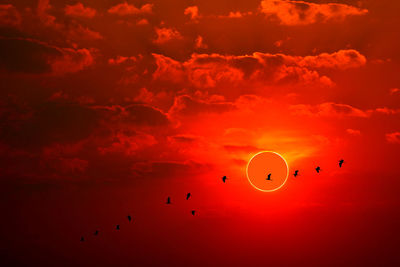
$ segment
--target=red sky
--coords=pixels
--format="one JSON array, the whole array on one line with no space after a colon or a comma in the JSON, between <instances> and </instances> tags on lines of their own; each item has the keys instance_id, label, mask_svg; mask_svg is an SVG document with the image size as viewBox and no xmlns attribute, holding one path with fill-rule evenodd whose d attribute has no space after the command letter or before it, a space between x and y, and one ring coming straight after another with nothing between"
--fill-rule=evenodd
<instances>
[{"instance_id":1,"label":"red sky","mask_svg":"<svg viewBox=\"0 0 400 267\"><path fill-rule=\"evenodd\" d=\"M17 1L0 1L0 168L2 208L0 257L9 265L52 266L56 265L215 266L395 266L400 264L397 245L400 235L399 197L400 119L400 31L399 2L386 0L308 1L283 0L211 1L114 0L94 1L21 0ZM264 150L276 151L286 158L291 173L300 169L298 178L290 177L284 187L272 193L259 192L248 183L245 171L247 161L256 153ZM134 222L129 224L125 217L132 214ZM185 201L186 192L192 192L192 199ZM167 196L171 197L172 205L164 205ZM220 180L223 175L229 176L226 185ZM318 164L322 170L318 176L314 170ZM346 159L340 170L336 162ZM100 231L99 237L92 236L95 229ZM119 232L114 230L116 224L122 225ZM83 235L86 242L78 242Z\"/></svg>"}]
</instances>

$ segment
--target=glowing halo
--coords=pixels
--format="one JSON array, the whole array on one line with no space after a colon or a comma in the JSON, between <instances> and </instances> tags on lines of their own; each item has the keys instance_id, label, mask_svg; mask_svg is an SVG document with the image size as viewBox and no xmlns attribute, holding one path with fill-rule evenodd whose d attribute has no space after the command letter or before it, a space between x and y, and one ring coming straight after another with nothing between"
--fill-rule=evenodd
<instances>
[{"instance_id":1,"label":"glowing halo","mask_svg":"<svg viewBox=\"0 0 400 267\"><path fill-rule=\"evenodd\" d=\"M289 167L285 159L279 154L273 151L261 151L252 156L252 157L248 162L246 168L246 175L249 182L252 186L258 190L265 192L272 192L277 190L281 188L286 182L288 178L289 172ZM267 173L271 172L272 181L266 181ZM250 175L249 172L249 167L250 169Z\"/></svg>"}]
</instances>

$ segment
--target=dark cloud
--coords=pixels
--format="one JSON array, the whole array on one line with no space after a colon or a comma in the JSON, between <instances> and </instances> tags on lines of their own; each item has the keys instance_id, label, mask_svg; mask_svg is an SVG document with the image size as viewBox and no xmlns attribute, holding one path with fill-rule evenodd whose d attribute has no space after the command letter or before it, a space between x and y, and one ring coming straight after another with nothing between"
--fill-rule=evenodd
<instances>
[{"instance_id":1,"label":"dark cloud","mask_svg":"<svg viewBox=\"0 0 400 267\"><path fill-rule=\"evenodd\" d=\"M177 135L174 135L169 138L177 142L186 143L190 143L198 141L201 138L198 136L190 135L181 134Z\"/></svg>"},{"instance_id":2,"label":"dark cloud","mask_svg":"<svg viewBox=\"0 0 400 267\"><path fill-rule=\"evenodd\" d=\"M67 5L65 8L65 13L67 16L82 17L88 18L92 18L96 15L97 11L94 9L90 7L86 7L81 3L77 3L74 5Z\"/></svg>"},{"instance_id":3,"label":"dark cloud","mask_svg":"<svg viewBox=\"0 0 400 267\"><path fill-rule=\"evenodd\" d=\"M298 84L305 85L318 85L326 87L334 85L330 77L325 75L324 70L342 70L354 68L358 68L366 64L366 57L356 50L350 49L346 49L331 53L322 53L318 55L308 56L295 56L279 53L275 54L267 53L255 52L251 55L238 56L234 55L210 54L192 54L190 58L183 62L178 61L160 54L153 54L157 67L153 75L154 80L169 81L172 83L190 85L197 88L220 88L224 86L228 88L243 87L247 87L250 83L254 85Z\"/></svg>"},{"instance_id":4,"label":"dark cloud","mask_svg":"<svg viewBox=\"0 0 400 267\"><path fill-rule=\"evenodd\" d=\"M370 112L362 110L347 104L336 103L330 102L326 102L328 103L324 103L316 105L308 105L300 104L291 106L290 108L294 114L298 115L315 116L338 117L359 117L366 118L370 116Z\"/></svg>"},{"instance_id":5,"label":"dark cloud","mask_svg":"<svg viewBox=\"0 0 400 267\"><path fill-rule=\"evenodd\" d=\"M160 110L150 106L142 104L134 104L125 108L125 112L127 112L126 121L139 125L156 126L164 126L168 125L169 121L168 117Z\"/></svg>"},{"instance_id":6,"label":"dark cloud","mask_svg":"<svg viewBox=\"0 0 400 267\"><path fill-rule=\"evenodd\" d=\"M137 162L131 169L136 173L142 176L149 176L156 177L169 178L173 177L177 175L183 175L187 176L189 174L195 174L203 172L210 169L211 165L193 161L189 160L185 161L159 161Z\"/></svg>"},{"instance_id":7,"label":"dark cloud","mask_svg":"<svg viewBox=\"0 0 400 267\"><path fill-rule=\"evenodd\" d=\"M2 129L0 133L0 137L3 143L11 146L23 148L40 147L54 143L73 143L88 137L92 133L98 122L98 117L96 113L93 109L75 104L54 102L48 102L37 105L34 109L28 109L24 110L15 108L8 109L2 115Z\"/></svg>"},{"instance_id":8,"label":"dark cloud","mask_svg":"<svg viewBox=\"0 0 400 267\"><path fill-rule=\"evenodd\" d=\"M177 115L186 116L195 115L201 113L213 113L226 112L235 109L235 104L228 102L213 102L204 100L196 99L188 95L182 95L176 97L174 103L169 112L172 115Z\"/></svg>"},{"instance_id":9,"label":"dark cloud","mask_svg":"<svg viewBox=\"0 0 400 267\"><path fill-rule=\"evenodd\" d=\"M0 5L0 25L3 25L15 27L20 25L22 21L22 18L20 13L19 12L13 5L9 4L3 4L5 5Z\"/></svg>"},{"instance_id":10,"label":"dark cloud","mask_svg":"<svg viewBox=\"0 0 400 267\"><path fill-rule=\"evenodd\" d=\"M11 72L34 73L46 73L50 72L52 68L49 62L54 59L63 55L59 50L41 43L25 39L8 39L0 38L0 60L1 68L5 69Z\"/></svg>"},{"instance_id":11,"label":"dark cloud","mask_svg":"<svg viewBox=\"0 0 400 267\"><path fill-rule=\"evenodd\" d=\"M296 25L304 25L319 22L324 22L330 20L342 20L348 16L363 15L367 14L368 10L349 5L336 3L311 3L303 1L297 1L291 0L287 1L277 0L263 0L261 3L260 10L268 16L274 16L281 24L293 26Z\"/></svg>"},{"instance_id":12,"label":"dark cloud","mask_svg":"<svg viewBox=\"0 0 400 267\"><path fill-rule=\"evenodd\" d=\"M90 51L86 49L82 49L60 48L41 42L32 39L16 38L0 38L0 63L1 69L11 72L34 74L52 73L56 74L60 74L79 71L93 63L93 58Z\"/></svg>"},{"instance_id":13,"label":"dark cloud","mask_svg":"<svg viewBox=\"0 0 400 267\"><path fill-rule=\"evenodd\" d=\"M152 13L153 4L149 4L149 3L143 5L139 8L126 2L125 2L118 4L108 9L108 13L120 16L136 15L141 14L147 14Z\"/></svg>"},{"instance_id":14,"label":"dark cloud","mask_svg":"<svg viewBox=\"0 0 400 267\"><path fill-rule=\"evenodd\" d=\"M385 134L387 142L395 144L400 144L400 132L395 132L391 133L387 133L386 136Z\"/></svg>"}]
</instances>

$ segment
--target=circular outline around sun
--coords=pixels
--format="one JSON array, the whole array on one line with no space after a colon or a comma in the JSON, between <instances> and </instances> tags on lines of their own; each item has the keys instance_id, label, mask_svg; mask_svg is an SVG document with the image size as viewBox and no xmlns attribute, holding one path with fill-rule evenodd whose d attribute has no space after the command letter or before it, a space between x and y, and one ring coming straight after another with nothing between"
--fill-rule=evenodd
<instances>
[{"instance_id":1,"label":"circular outline around sun","mask_svg":"<svg viewBox=\"0 0 400 267\"><path fill-rule=\"evenodd\" d=\"M272 151L260 151L251 157L247 164L246 169L246 176L250 184L256 189L263 192L272 192L277 190L283 187L288 179L289 173L289 166L287 162L283 156L276 152ZM285 164L287 169L286 176L284 180L281 185L273 189L268 190L264 189L262 189L254 185L249 177L248 172L248 168L250 163L253 159L253 158L262 153L273 153L277 155L283 160Z\"/></svg>"}]
</instances>

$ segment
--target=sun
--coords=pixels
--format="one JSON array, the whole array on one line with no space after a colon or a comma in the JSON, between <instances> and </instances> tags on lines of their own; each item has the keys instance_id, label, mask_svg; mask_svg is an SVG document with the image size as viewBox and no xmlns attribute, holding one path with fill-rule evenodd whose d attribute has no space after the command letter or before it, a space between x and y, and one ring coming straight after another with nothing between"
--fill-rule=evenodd
<instances>
[{"instance_id":1,"label":"sun","mask_svg":"<svg viewBox=\"0 0 400 267\"><path fill-rule=\"evenodd\" d=\"M261 191L266 192L270 192L275 191L279 189L286 183L288 176L289 172L289 168L287 163L285 159L279 154L275 152L271 151L261 151L253 156L249 161L247 165L246 172L247 177L251 185L255 188Z\"/></svg>"}]
</instances>

